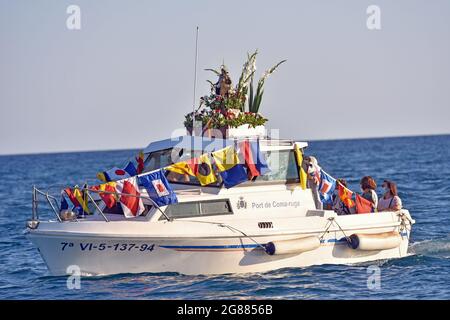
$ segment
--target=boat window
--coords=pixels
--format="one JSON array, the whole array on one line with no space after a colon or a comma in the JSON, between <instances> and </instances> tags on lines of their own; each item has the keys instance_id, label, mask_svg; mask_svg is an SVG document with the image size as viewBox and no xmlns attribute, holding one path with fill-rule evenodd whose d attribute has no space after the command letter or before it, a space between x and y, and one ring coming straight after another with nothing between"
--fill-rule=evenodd
<instances>
[{"instance_id":1,"label":"boat window","mask_svg":"<svg viewBox=\"0 0 450 320\"><path fill-rule=\"evenodd\" d=\"M171 218L177 218L186 217L199 216L200 214L200 206L198 202L191 202L187 203L180 203L168 206L165 212L166 215Z\"/></svg>"},{"instance_id":2,"label":"boat window","mask_svg":"<svg viewBox=\"0 0 450 320\"><path fill-rule=\"evenodd\" d=\"M217 215L232 214L231 206L228 200L210 200L212 201L192 202L179 203L172 205L170 205L166 208L165 213L168 217L173 218L180 218L195 217L213 215ZM160 220L164 220L165 216L161 216Z\"/></svg>"},{"instance_id":3,"label":"boat window","mask_svg":"<svg viewBox=\"0 0 450 320\"><path fill-rule=\"evenodd\" d=\"M116 205L111 208L109 208L105 206L103 210L102 209L103 213L114 214L118 214L123 215L124 213L122 209L122 207L120 203L116 203ZM153 206L151 205L144 204L145 211L141 214L141 216L145 216L152 210Z\"/></svg>"},{"instance_id":4,"label":"boat window","mask_svg":"<svg viewBox=\"0 0 450 320\"><path fill-rule=\"evenodd\" d=\"M145 166L144 172L149 172L169 165L179 160L181 149L167 149L153 152L149 154L144 163L144 168Z\"/></svg>"},{"instance_id":5,"label":"boat window","mask_svg":"<svg viewBox=\"0 0 450 320\"><path fill-rule=\"evenodd\" d=\"M297 165L294 150L275 150L263 152L269 167L271 171L265 175L257 177L253 183L261 181L275 181L280 182L295 183L299 181ZM203 152L184 149L171 148L150 153L145 162L145 172L155 170L185 159L189 159L200 156ZM199 182L196 177L171 172L167 172L167 180L172 183L179 183L200 186ZM207 186L220 186L221 182L221 176L217 175L218 182Z\"/></svg>"},{"instance_id":6,"label":"boat window","mask_svg":"<svg viewBox=\"0 0 450 320\"><path fill-rule=\"evenodd\" d=\"M265 152L266 161L270 169L270 172L262 176L257 177L255 181L279 181L294 182L298 182L299 178L298 175L298 171L294 150L279 150L277 151L271 151Z\"/></svg>"},{"instance_id":7,"label":"boat window","mask_svg":"<svg viewBox=\"0 0 450 320\"><path fill-rule=\"evenodd\" d=\"M144 172L149 172L172 164L180 161L184 161L190 159L201 156L203 152L185 149L177 148L168 149L157 151L150 153L144 163L145 167ZM172 183L178 183L194 185L199 186L199 182L196 177L191 176L186 174L181 174L173 172L168 172L167 177L168 181ZM207 186L219 186L221 181L218 176L218 182L213 184Z\"/></svg>"},{"instance_id":8,"label":"boat window","mask_svg":"<svg viewBox=\"0 0 450 320\"><path fill-rule=\"evenodd\" d=\"M111 208L105 207L102 211L104 212L102 213L117 214L124 214L120 203L117 202L116 205Z\"/></svg>"},{"instance_id":9,"label":"boat window","mask_svg":"<svg viewBox=\"0 0 450 320\"><path fill-rule=\"evenodd\" d=\"M202 202L201 205L201 209L202 215L226 214L232 213L231 212L231 208L228 201L209 201L207 202Z\"/></svg>"}]
</instances>

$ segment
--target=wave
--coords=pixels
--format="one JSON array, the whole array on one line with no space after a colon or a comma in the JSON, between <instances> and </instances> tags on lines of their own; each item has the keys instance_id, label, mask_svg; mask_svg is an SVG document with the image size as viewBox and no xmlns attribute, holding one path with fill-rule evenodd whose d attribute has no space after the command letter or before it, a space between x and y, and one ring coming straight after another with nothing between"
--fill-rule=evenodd
<instances>
[{"instance_id":1,"label":"wave","mask_svg":"<svg viewBox=\"0 0 450 320\"><path fill-rule=\"evenodd\" d=\"M445 238L441 239L432 239L416 242L410 245L409 250L411 254L426 256L442 258L449 259L450 257L450 235Z\"/></svg>"}]
</instances>

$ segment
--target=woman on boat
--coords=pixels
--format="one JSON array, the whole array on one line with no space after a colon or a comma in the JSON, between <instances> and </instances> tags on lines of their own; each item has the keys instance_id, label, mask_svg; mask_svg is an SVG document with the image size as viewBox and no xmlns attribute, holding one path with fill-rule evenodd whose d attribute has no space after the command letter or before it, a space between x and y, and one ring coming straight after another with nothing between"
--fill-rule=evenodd
<instances>
[{"instance_id":1,"label":"woman on boat","mask_svg":"<svg viewBox=\"0 0 450 320\"><path fill-rule=\"evenodd\" d=\"M368 176L365 176L361 179L360 184L362 192L361 197L367 200L371 203L373 210L371 211L375 211L376 208L377 210L378 204L378 197L375 190L377 186L376 183L372 177Z\"/></svg>"},{"instance_id":2,"label":"woman on boat","mask_svg":"<svg viewBox=\"0 0 450 320\"><path fill-rule=\"evenodd\" d=\"M385 180L384 181L382 186L385 192L382 198L381 197L379 201L377 207L379 212L384 211L397 211L402 209L402 203L400 197L398 196L397 187L395 183L391 181Z\"/></svg>"}]
</instances>

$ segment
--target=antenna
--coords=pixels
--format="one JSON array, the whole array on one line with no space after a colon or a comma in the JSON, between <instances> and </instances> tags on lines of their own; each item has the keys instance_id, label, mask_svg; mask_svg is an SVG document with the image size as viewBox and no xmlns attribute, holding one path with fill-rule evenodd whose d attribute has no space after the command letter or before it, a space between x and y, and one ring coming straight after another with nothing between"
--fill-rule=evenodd
<instances>
[{"instance_id":1,"label":"antenna","mask_svg":"<svg viewBox=\"0 0 450 320\"><path fill-rule=\"evenodd\" d=\"M194 76L193 95L193 133L195 136L195 125L196 105L196 91L197 75L197 71L198 51L198 42L199 28L197 25L196 29L196 33L195 52L195 57L194 72Z\"/></svg>"}]
</instances>

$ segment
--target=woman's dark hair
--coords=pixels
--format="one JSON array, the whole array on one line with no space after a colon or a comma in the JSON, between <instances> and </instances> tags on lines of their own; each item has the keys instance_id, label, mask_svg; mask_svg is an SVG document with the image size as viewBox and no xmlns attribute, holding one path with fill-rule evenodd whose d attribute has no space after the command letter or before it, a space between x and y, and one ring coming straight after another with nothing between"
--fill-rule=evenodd
<instances>
[{"instance_id":1,"label":"woman's dark hair","mask_svg":"<svg viewBox=\"0 0 450 320\"><path fill-rule=\"evenodd\" d=\"M373 178L369 176L365 176L361 179L360 184L363 190L367 189L370 189L375 190L377 186Z\"/></svg>"},{"instance_id":2,"label":"woman's dark hair","mask_svg":"<svg viewBox=\"0 0 450 320\"><path fill-rule=\"evenodd\" d=\"M387 186L389 189L392 196L398 196L397 186L396 183L393 182L388 180L384 180L384 182Z\"/></svg>"}]
</instances>

